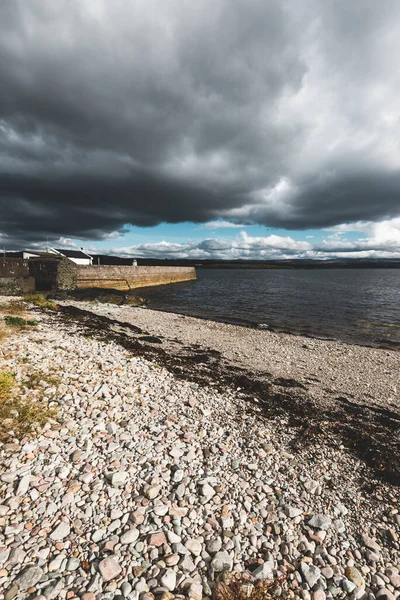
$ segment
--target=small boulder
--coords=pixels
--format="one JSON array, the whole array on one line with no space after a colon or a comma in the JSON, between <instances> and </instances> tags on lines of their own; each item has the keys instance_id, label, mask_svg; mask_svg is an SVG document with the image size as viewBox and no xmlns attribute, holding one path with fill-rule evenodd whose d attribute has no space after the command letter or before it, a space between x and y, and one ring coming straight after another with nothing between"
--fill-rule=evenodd
<instances>
[{"instance_id":1,"label":"small boulder","mask_svg":"<svg viewBox=\"0 0 400 600\"><path fill-rule=\"evenodd\" d=\"M120 544L125 545L133 543L138 539L139 535L139 530L135 529L136 528L131 528L120 536Z\"/></svg>"},{"instance_id":2,"label":"small boulder","mask_svg":"<svg viewBox=\"0 0 400 600\"><path fill-rule=\"evenodd\" d=\"M225 551L221 551L216 553L211 563L211 567L214 572L218 572L229 571L233 568L233 560L231 556Z\"/></svg>"},{"instance_id":3,"label":"small boulder","mask_svg":"<svg viewBox=\"0 0 400 600\"><path fill-rule=\"evenodd\" d=\"M65 522L61 522L53 531L50 535L50 539L53 541L60 541L67 537L70 533L70 528L69 524Z\"/></svg>"},{"instance_id":4,"label":"small boulder","mask_svg":"<svg viewBox=\"0 0 400 600\"><path fill-rule=\"evenodd\" d=\"M15 583L22 592L27 589L35 586L41 579L43 575L43 571L39 566L34 566L26 569L19 574L15 580Z\"/></svg>"},{"instance_id":5,"label":"small boulder","mask_svg":"<svg viewBox=\"0 0 400 600\"><path fill-rule=\"evenodd\" d=\"M161 585L171 592L175 590L176 584L176 580L177 578L176 573L173 569L169 568L170 569L167 569L163 575L160 580Z\"/></svg>"},{"instance_id":6,"label":"small boulder","mask_svg":"<svg viewBox=\"0 0 400 600\"><path fill-rule=\"evenodd\" d=\"M128 478L128 473L125 471L118 471L114 473L113 474L111 478L111 485L114 487L119 487L124 486Z\"/></svg>"},{"instance_id":7,"label":"small boulder","mask_svg":"<svg viewBox=\"0 0 400 600\"><path fill-rule=\"evenodd\" d=\"M326 531L331 526L332 522L330 517L326 515L322 514L318 514L314 516L308 521L308 525L318 530L322 530Z\"/></svg>"},{"instance_id":8,"label":"small boulder","mask_svg":"<svg viewBox=\"0 0 400 600\"><path fill-rule=\"evenodd\" d=\"M346 576L350 581L356 585L356 587L363 588L365 587L365 581L358 569L354 567L347 567L345 571Z\"/></svg>"},{"instance_id":9,"label":"small boulder","mask_svg":"<svg viewBox=\"0 0 400 600\"><path fill-rule=\"evenodd\" d=\"M30 474L27 474L20 479L16 492L16 496L22 496L28 491L30 482Z\"/></svg>"},{"instance_id":10,"label":"small boulder","mask_svg":"<svg viewBox=\"0 0 400 600\"><path fill-rule=\"evenodd\" d=\"M321 572L319 568L311 564L311 565L303 561L300 566L301 571L304 579L311 589L317 582L321 576Z\"/></svg>"},{"instance_id":11,"label":"small boulder","mask_svg":"<svg viewBox=\"0 0 400 600\"><path fill-rule=\"evenodd\" d=\"M258 567L253 571L253 575L256 579L261 580L272 579L273 575L273 567L271 563L269 562L264 562L263 564Z\"/></svg>"},{"instance_id":12,"label":"small boulder","mask_svg":"<svg viewBox=\"0 0 400 600\"><path fill-rule=\"evenodd\" d=\"M102 560L99 564L99 569L102 579L106 582L110 581L115 578L121 573L122 569L114 557L109 557Z\"/></svg>"},{"instance_id":13,"label":"small boulder","mask_svg":"<svg viewBox=\"0 0 400 600\"><path fill-rule=\"evenodd\" d=\"M190 539L185 543L185 547L195 556L200 556L200 555L202 551L202 545L200 541L196 539Z\"/></svg>"},{"instance_id":14,"label":"small boulder","mask_svg":"<svg viewBox=\"0 0 400 600\"><path fill-rule=\"evenodd\" d=\"M144 492L145 497L150 500L155 499L159 494L161 490L161 487L157 485L150 485L145 487Z\"/></svg>"}]
</instances>

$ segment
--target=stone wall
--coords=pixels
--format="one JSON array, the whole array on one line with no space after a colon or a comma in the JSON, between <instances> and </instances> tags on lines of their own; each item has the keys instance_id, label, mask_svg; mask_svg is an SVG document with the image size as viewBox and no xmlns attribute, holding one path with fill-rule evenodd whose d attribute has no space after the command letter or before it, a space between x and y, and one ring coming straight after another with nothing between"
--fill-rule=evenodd
<instances>
[{"instance_id":1,"label":"stone wall","mask_svg":"<svg viewBox=\"0 0 400 600\"><path fill-rule=\"evenodd\" d=\"M0 258L0 295L18 295L35 291L35 282L34 278L30 276L28 265L28 261L22 259L8 258Z\"/></svg>"},{"instance_id":2,"label":"stone wall","mask_svg":"<svg viewBox=\"0 0 400 600\"><path fill-rule=\"evenodd\" d=\"M29 270L36 282L36 289L39 291L50 291L75 289L77 284L77 272L78 268L76 264L66 258L58 257L54 259L33 258L29 260Z\"/></svg>"},{"instance_id":3,"label":"stone wall","mask_svg":"<svg viewBox=\"0 0 400 600\"><path fill-rule=\"evenodd\" d=\"M67 259L62 259L59 263L58 269L57 280L57 290L69 290L76 289L77 285L78 273L79 266Z\"/></svg>"},{"instance_id":4,"label":"stone wall","mask_svg":"<svg viewBox=\"0 0 400 600\"><path fill-rule=\"evenodd\" d=\"M77 265L68 259L55 257L57 258L33 258L28 260L16 259L0 259L0 295L16 295L33 291L43 291L72 290L78 288L98 288L124 290L187 281L196 279L196 270L192 267L159 267L144 266L140 267L113 265Z\"/></svg>"},{"instance_id":5,"label":"stone wall","mask_svg":"<svg viewBox=\"0 0 400 600\"><path fill-rule=\"evenodd\" d=\"M88 265L86 266L78 266L77 273L77 288L103 288L123 290L167 284L192 280L196 280L196 272L194 267L147 267L119 266Z\"/></svg>"}]
</instances>

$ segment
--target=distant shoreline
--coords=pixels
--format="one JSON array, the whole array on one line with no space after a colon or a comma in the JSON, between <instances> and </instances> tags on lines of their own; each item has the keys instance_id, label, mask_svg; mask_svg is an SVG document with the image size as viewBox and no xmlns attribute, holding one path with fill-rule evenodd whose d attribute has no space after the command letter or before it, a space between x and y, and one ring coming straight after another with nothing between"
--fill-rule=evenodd
<instances>
[{"instance_id":1,"label":"distant shoreline","mask_svg":"<svg viewBox=\"0 0 400 600\"><path fill-rule=\"evenodd\" d=\"M387 259L383 260L379 259L363 260L358 259L340 260L304 260L300 259L292 260L262 261L246 261L240 260L236 261L214 260L176 259L162 259L138 258L138 265L145 266L191 266L201 269L263 269L304 270L341 269L400 269L400 259Z\"/></svg>"}]
</instances>

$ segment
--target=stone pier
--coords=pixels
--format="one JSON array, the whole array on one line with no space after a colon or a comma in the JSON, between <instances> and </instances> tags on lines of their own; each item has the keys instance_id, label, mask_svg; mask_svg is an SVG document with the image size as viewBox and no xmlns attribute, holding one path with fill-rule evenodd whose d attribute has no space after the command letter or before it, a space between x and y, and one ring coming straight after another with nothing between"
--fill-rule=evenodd
<instances>
[{"instance_id":1,"label":"stone pier","mask_svg":"<svg viewBox=\"0 0 400 600\"><path fill-rule=\"evenodd\" d=\"M182 282L196 279L196 272L194 267L187 267L132 266L78 265L77 272L76 288L104 288L122 290L128 290L137 288Z\"/></svg>"}]
</instances>

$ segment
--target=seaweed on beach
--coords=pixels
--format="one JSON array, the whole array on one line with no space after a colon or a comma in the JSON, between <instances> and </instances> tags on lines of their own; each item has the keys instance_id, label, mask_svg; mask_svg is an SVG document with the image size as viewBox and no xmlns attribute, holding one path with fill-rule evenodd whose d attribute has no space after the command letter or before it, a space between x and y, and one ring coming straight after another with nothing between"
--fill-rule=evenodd
<instances>
[{"instance_id":1,"label":"seaweed on beach","mask_svg":"<svg viewBox=\"0 0 400 600\"><path fill-rule=\"evenodd\" d=\"M298 385L283 386L272 379L269 373L260 374L233 367L221 359L210 362L201 362L193 358L193 352L182 349L182 353L175 354L158 344L146 343L138 338L138 328L133 325L71 306L61 306L60 313L66 317L64 325L69 326L71 318L82 327L82 331L95 337L107 338L128 350L158 363L173 372L177 377L204 385L213 385L222 390L227 386L243 393L244 409L256 413L261 417L288 416L295 435L293 446L294 451L300 451L303 445L314 443L317 439L321 442L336 439L356 454L360 459L373 468L377 477L394 485L400 485L400 416L398 412L367 405L360 405L345 398L338 398L336 402L322 407L312 399L302 384Z\"/></svg>"},{"instance_id":2,"label":"seaweed on beach","mask_svg":"<svg viewBox=\"0 0 400 600\"><path fill-rule=\"evenodd\" d=\"M79 288L74 290L52 292L50 297L56 300L72 300L112 304L119 306L123 305L136 307L137 306L144 306L148 304L149 301L138 295L133 290L129 291L124 291L115 289L99 288Z\"/></svg>"},{"instance_id":3,"label":"seaweed on beach","mask_svg":"<svg viewBox=\"0 0 400 600\"><path fill-rule=\"evenodd\" d=\"M284 588L287 578L287 574L268 580L257 580L248 572L243 572L239 573L224 573L221 579L214 585L212 599L215 600L271 600L279 596L283 600L291 597Z\"/></svg>"}]
</instances>

